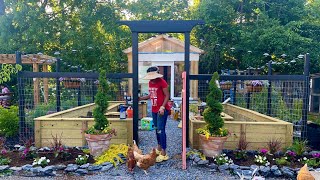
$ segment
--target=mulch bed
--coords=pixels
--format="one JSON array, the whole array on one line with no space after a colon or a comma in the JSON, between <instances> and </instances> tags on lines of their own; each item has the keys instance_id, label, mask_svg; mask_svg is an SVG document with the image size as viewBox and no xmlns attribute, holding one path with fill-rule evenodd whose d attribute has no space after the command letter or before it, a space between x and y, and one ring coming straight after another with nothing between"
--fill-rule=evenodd
<instances>
[{"instance_id":1,"label":"mulch bed","mask_svg":"<svg viewBox=\"0 0 320 180\"><path fill-rule=\"evenodd\" d=\"M86 155L81 150L74 148L73 149L69 149L68 152L70 153L69 156L65 157L62 157L61 153L56 159L54 153L49 151L38 152L37 155L37 157L45 157L48 159L50 159L50 163L47 165L55 165L62 164L66 165L71 164L76 164L74 159L78 157L78 155ZM11 151L4 155L4 157L9 158L11 159L11 163L8 165L13 166L22 166L27 164L31 164L33 163L33 159L27 159L21 158L21 153L23 152L15 151ZM95 162L92 156L89 156L88 161L88 163L93 163Z\"/></svg>"}]
</instances>

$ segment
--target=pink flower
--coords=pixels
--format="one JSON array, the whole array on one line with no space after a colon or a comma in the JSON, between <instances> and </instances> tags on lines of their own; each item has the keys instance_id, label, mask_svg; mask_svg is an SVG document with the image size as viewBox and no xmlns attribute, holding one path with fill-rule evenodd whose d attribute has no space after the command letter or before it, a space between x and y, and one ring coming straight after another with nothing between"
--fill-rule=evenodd
<instances>
[{"instance_id":1,"label":"pink flower","mask_svg":"<svg viewBox=\"0 0 320 180\"><path fill-rule=\"evenodd\" d=\"M267 155L268 150L266 149L261 149L260 152L261 153L265 155L266 153Z\"/></svg>"}]
</instances>

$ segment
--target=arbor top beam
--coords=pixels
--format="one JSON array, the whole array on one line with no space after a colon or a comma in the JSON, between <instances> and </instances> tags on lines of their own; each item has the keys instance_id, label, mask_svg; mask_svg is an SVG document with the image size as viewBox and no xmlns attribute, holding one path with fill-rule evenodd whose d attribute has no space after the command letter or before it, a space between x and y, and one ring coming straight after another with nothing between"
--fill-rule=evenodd
<instances>
[{"instance_id":1,"label":"arbor top beam","mask_svg":"<svg viewBox=\"0 0 320 180\"><path fill-rule=\"evenodd\" d=\"M120 21L119 23L123 25L127 25L131 30L132 32L143 33L178 33L191 32L192 28L197 25L203 25L205 21L201 20L165 20L163 21Z\"/></svg>"},{"instance_id":2,"label":"arbor top beam","mask_svg":"<svg viewBox=\"0 0 320 180\"><path fill-rule=\"evenodd\" d=\"M56 58L47 55L37 54L27 54L21 56L22 64L50 64L55 63L56 59ZM0 54L0 64L15 64L16 62L16 55L14 54Z\"/></svg>"}]
</instances>

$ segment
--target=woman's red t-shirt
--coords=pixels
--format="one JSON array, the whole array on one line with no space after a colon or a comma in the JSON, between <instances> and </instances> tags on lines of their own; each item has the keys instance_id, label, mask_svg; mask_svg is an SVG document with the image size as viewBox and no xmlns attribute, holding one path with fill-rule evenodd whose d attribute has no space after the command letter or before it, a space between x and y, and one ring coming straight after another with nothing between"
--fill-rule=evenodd
<instances>
[{"instance_id":1,"label":"woman's red t-shirt","mask_svg":"<svg viewBox=\"0 0 320 180\"><path fill-rule=\"evenodd\" d=\"M154 82L149 81L149 93L152 105L152 112L157 113L162 105L163 105L164 99L165 99L165 95L163 91L164 88L168 88L168 85L166 81L162 78L158 78L153 81ZM168 103L165 105L165 109L167 110L170 110Z\"/></svg>"}]
</instances>

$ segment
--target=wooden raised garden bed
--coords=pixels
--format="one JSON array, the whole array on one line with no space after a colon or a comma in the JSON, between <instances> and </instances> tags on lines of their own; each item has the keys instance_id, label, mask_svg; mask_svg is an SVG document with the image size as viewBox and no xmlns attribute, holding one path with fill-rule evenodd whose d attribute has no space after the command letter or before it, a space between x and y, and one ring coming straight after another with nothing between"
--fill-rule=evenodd
<instances>
[{"instance_id":1,"label":"wooden raised garden bed","mask_svg":"<svg viewBox=\"0 0 320 180\"><path fill-rule=\"evenodd\" d=\"M282 147L286 147L291 145L293 140L293 124L250 110L229 104L224 104L224 113L234 118L232 119L229 118L225 119L225 126L231 133L225 145L224 149L236 149L241 135L245 136L247 142L249 142L247 150L255 150L267 147L268 142L273 139L281 139L282 143ZM199 149L199 137L197 133L196 134L196 129L200 128L205 126L205 122L197 120L191 117L189 122L189 139L191 147L195 149Z\"/></svg>"},{"instance_id":2,"label":"wooden raised garden bed","mask_svg":"<svg viewBox=\"0 0 320 180\"><path fill-rule=\"evenodd\" d=\"M92 103L63 111L40 117L34 119L35 123L35 143L37 147L49 146L52 141L52 136L57 136L61 138L63 144L69 146L82 146L86 145L86 141L84 137L84 131L94 124L94 119L91 117L85 117L89 114L87 113L92 111L95 105L96 104ZM111 143L118 144L131 144L133 139L133 125L132 118L128 118L123 120L119 118L119 114L117 111L120 104L124 104L124 102L114 101L110 101L108 111L106 114L110 123L111 127L116 129L118 135L111 139ZM141 112L142 116L147 112Z\"/></svg>"}]
</instances>

